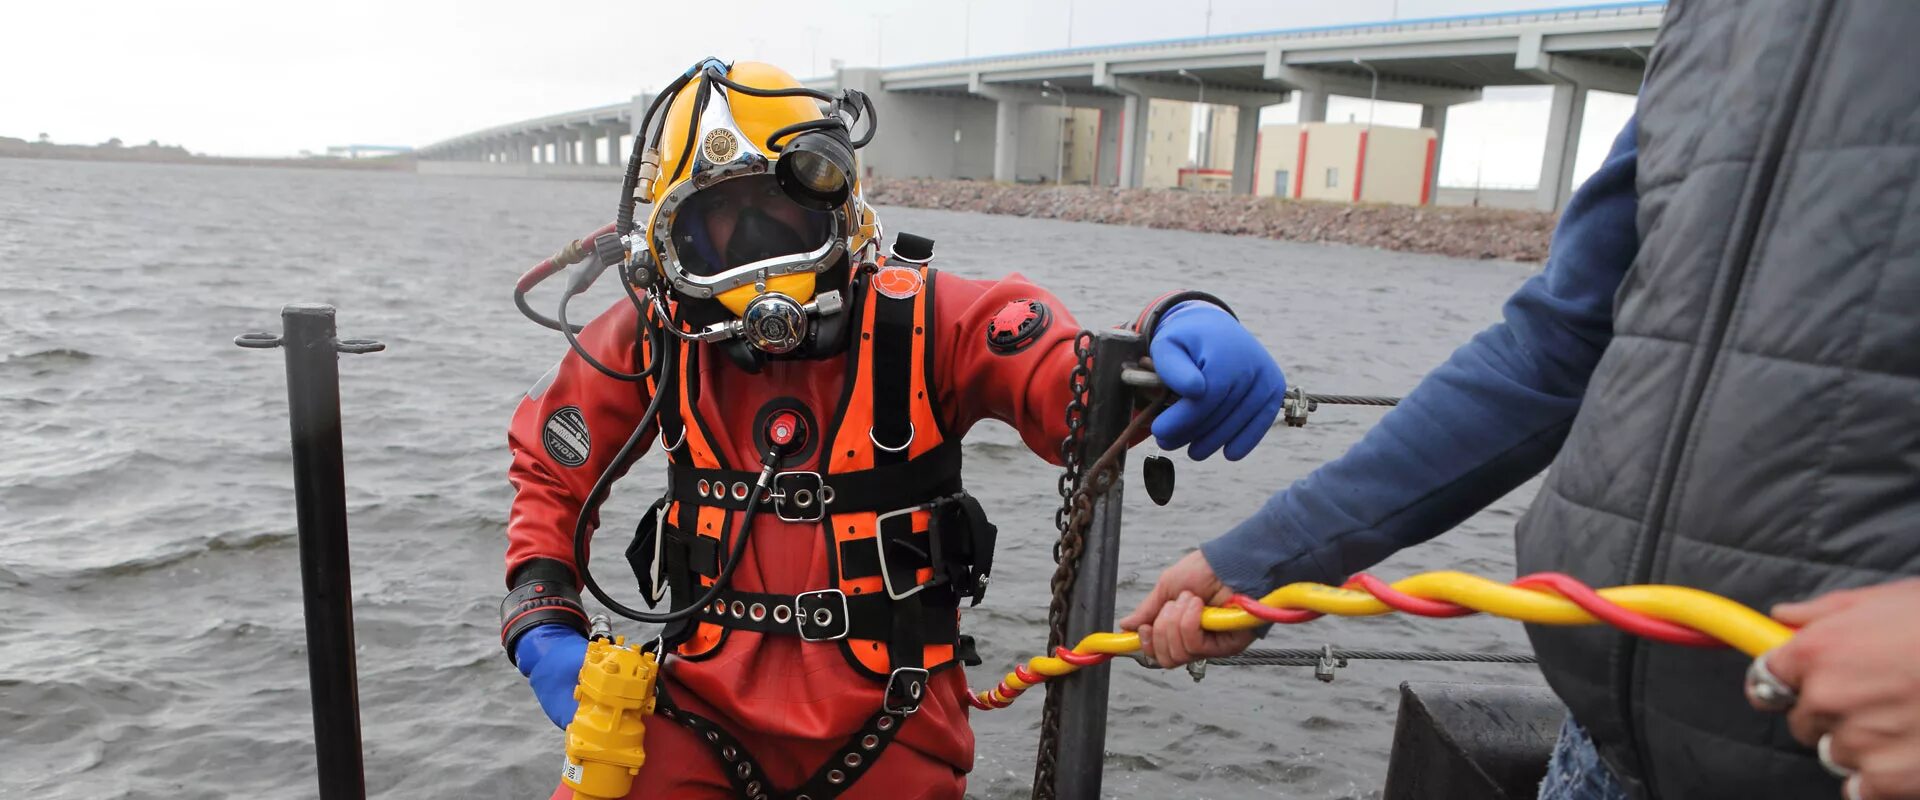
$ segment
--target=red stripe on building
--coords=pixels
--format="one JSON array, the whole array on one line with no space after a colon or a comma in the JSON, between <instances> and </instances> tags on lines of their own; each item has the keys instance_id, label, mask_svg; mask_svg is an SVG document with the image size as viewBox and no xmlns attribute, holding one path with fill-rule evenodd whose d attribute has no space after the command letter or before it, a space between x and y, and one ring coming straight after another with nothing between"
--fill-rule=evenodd
<instances>
[{"instance_id":1,"label":"red stripe on building","mask_svg":"<svg viewBox=\"0 0 1920 800\"><path fill-rule=\"evenodd\" d=\"M1422 185L1419 202L1422 206L1429 204L1433 183L1434 171L1434 164L1437 148L1437 137L1427 139L1426 151L1422 179Z\"/></svg>"},{"instance_id":2,"label":"red stripe on building","mask_svg":"<svg viewBox=\"0 0 1920 800\"><path fill-rule=\"evenodd\" d=\"M1369 135L1369 131L1363 130L1359 133L1358 152L1352 197L1353 202L1357 203L1361 201L1364 173Z\"/></svg>"},{"instance_id":3,"label":"red stripe on building","mask_svg":"<svg viewBox=\"0 0 1920 800\"><path fill-rule=\"evenodd\" d=\"M1308 132L1303 127L1299 135L1298 155L1296 164L1292 197L1296 199L1301 198L1303 189L1308 150Z\"/></svg>"}]
</instances>

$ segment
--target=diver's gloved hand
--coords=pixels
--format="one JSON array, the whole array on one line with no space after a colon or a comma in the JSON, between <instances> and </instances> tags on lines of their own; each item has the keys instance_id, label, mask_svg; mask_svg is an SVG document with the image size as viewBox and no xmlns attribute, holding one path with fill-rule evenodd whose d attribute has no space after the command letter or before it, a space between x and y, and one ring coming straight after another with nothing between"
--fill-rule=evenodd
<instances>
[{"instance_id":1,"label":"diver's gloved hand","mask_svg":"<svg viewBox=\"0 0 1920 800\"><path fill-rule=\"evenodd\" d=\"M555 725L564 730L578 709L574 693L587 649L588 639L572 628L558 624L540 625L525 632L514 645L514 660L519 670L527 678L542 709Z\"/></svg>"},{"instance_id":2,"label":"diver's gloved hand","mask_svg":"<svg viewBox=\"0 0 1920 800\"><path fill-rule=\"evenodd\" d=\"M1187 301L1177 306L1158 320L1150 346L1154 369L1179 399L1156 419L1151 428L1161 449L1174 450L1190 444L1189 456L1197 461L1207 458L1224 446L1227 460L1241 460L1261 441L1281 409L1286 389L1284 374L1266 350L1229 312L1207 302Z\"/></svg>"}]
</instances>

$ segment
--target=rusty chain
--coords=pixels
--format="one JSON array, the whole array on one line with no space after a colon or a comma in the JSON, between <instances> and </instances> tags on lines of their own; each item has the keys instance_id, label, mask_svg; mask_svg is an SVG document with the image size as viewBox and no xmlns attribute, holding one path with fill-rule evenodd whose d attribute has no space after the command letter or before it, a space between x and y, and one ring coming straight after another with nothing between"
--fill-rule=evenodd
<instances>
[{"instance_id":1,"label":"rusty chain","mask_svg":"<svg viewBox=\"0 0 1920 800\"><path fill-rule=\"evenodd\" d=\"M1071 394L1066 411L1068 433L1061 443L1063 471L1057 486L1063 501L1054 518L1060 535L1053 550L1057 566L1051 581L1052 596L1049 605L1049 652L1066 641L1066 614L1075 582L1086 531L1091 524L1094 500L1105 493L1120 479L1120 469L1127 446L1147 429L1165 406L1158 403L1136 414L1119 437L1088 467L1085 463L1085 432L1091 407L1092 333L1082 330L1075 340L1076 365L1069 378ZM1047 800L1054 797L1061 694L1054 692L1055 684L1049 682L1043 711L1032 796L1037 800Z\"/></svg>"},{"instance_id":2,"label":"rusty chain","mask_svg":"<svg viewBox=\"0 0 1920 800\"><path fill-rule=\"evenodd\" d=\"M1069 377L1070 396L1065 411L1067 433L1061 441L1060 454L1063 470L1056 484L1062 504L1055 514L1055 524L1059 535L1053 551L1056 568L1051 581L1052 595L1049 606L1048 649L1058 646L1065 640L1065 611L1074 581L1083 540L1084 524L1077 525L1075 497L1079 496L1083 480L1082 463L1085 431L1090 410L1093 333L1082 329L1074 340L1075 365ZM1057 755L1060 696L1049 685L1043 707L1032 794L1034 800L1048 800L1053 797L1054 777Z\"/></svg>"}]
</instances>

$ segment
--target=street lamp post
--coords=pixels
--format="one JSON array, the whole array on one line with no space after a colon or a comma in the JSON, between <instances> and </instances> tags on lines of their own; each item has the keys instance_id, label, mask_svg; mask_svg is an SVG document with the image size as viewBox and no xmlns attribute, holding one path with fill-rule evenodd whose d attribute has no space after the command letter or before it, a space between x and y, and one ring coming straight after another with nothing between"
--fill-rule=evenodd
<instances>
[{"instance_id":1,"label":"street lamp post","mask_svg":"<svg viewBox=\"0 0 1920 800\"><path fill-rule=\"evenodd\" d=\"M1194 159L1198 167L1206 168L1210 159L1212 124L1212 117L1210 111L1205 107L1204 92L1205 85L1203 80L1186 69L1178 69L1178 74L1195 82L1197 86L1197 98L1196 107L1200 109L1205 123L1198 150L1198 157Z\"/></svg>"},{"instance_id":2,"label":"street lamp post","mask_svg":"<svg viewBox=\"0 0 1920 800\"><path fill-rule=\"evenodd\" d=\"M871 14L876 23L876 67L884 66L884 22L894 14Z\"/></svg>"},{"instance_id":3,"label":"street lamp post","mask_svg":"<svg viewBox=\"0 0 1920 800\"><path fill-rule=\"evenodd\" d=\"M1369 117L1363 136L1369 137L1373 125L1379 78L1377 70L1369 64L1355 57L1352 62L1368 70L1372 77L1369 101ZM1367 140L1363 138L1356 178L1355 201L1360 201L1361 189L1359 182L1365 174L1369 154L1365 145Z\"/></svg>"}]
</instances>

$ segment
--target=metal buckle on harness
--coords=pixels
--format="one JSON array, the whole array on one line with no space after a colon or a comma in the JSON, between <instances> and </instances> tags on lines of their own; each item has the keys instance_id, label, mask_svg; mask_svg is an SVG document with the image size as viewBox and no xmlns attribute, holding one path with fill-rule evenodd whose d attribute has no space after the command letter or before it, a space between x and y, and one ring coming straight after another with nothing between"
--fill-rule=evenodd
<instances>
[{"instance_id":1,"label":"metal buckle on harness","mask_svg":"<svg viewBox=\"0 0 1920 800\"><path fill-rule=\"evenodd\" d=\"M918 711L930 677L929 670L922 668L895 668L890 674L885 690L883 702L883 712L899 715L910 715Z\"/></svg>"},{"instance_id":2,"label":"metal buckle on harness","mask_svg":"<svg viewBox=\"0 0 1920 800\"><path fill-rule=\"evenodd\" d=\"M924 583L915 584L904 592L897 591L888 564L884 524L888 519L921 511L931 511L936 504L922 504L878 514L875 519L875 532L874 541L884 586L890 598L896 601L916 594L938 579L940 568L940 555L937 551L938 543L932 539L932 533L930 530L928 561L935 574L934 580Z\"/></svg>"},{"instance_id":3,"label":"metal buckle on harness","mask_svg":"<svg viewBox=\"0 0 1920 800\"><path fill-rule=\"evenodd\" d=\"M816 522L825 519L825 505L831 502L833 493L820 473L811 471L788 471L776 473L772 481L773 485L769 497L774 501L775 513L783 522Z\"/></svg>"},{"instance_id":4,"label":"metal buckle on harness","mask_svg":"<svg viewBox=\"0 0 1920 800\"><path fill-rule=\"evenodd\" d=\"M812 642L836 640L847 637L850 625L846 595L838 589L824 589L800 593L794 597L794 616L799 636L805 641Z\"/></svg>"}]
</instances>

